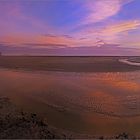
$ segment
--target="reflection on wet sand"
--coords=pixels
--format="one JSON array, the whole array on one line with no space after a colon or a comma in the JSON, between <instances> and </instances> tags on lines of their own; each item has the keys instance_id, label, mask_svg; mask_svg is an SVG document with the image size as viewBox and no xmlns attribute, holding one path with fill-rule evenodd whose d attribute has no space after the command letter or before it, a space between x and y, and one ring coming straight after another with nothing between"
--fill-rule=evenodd
<instances>
[{"instance_id":1,"label":"reflection on wet sand","mask_svg":"<svg viewBox=\"0 0 140 140\"><path fill-rule=\"evenodd\" d=\"M139 103L140 95L140 80L140 76L139 72L130 72L122 73L118 72L110 73L76 73L54 72L29 72L4 70L0 69L0 95L10 97L18 106L28 110L36 112L43 116L51 124L57 127L66 129L77 132L81 132L93 134L113 134L121 132L132 132L139 135L140 113L140 101Z\"/></svg>"}]
</instances>

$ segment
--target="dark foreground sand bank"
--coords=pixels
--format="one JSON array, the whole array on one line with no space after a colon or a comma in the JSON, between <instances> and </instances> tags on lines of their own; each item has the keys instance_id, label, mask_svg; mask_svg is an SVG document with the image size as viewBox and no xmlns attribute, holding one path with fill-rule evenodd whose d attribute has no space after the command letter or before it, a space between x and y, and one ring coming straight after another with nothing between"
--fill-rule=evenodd
<instances>
[{"instance_id":1,"label":"dark foreground sand bank","mask_svg":"<svg viewBox=\"0 0 140 140\"><path fill-rule=\"evenodd\" d=\"M0 98L0 139L14 139L27 138L25 139L32 138L60 138L60 136L56 134L56 133L49 129L47 124L43 123L44 122L35 115L37 114L28 114L24 112L17 109L15 105L12 104L8 98ZM64 137L66 136L61 136L61 138Z\"/></svg>"},{"instance_id":2,"label":"dark foreground sand bank","mask_svg":"<svg viewBox=\"0 0 140 140\"><path fill-rule=\"evenodd\" d=\"M0 98L0 139L43 139L63 139L82 138L90 138L95 139L93 138L102 139L137 139L139 138L134 136L123 132L122 133L115 136L108 137L104 136L95 136L87 135L77 134L70 132L57 129L48 125L49 124L44 123L43 119L41 119L38 115L34 114L27 113L18 109L17 108L14 104L13 105L9 99L10 98L2 97L4 98Z\"/></svg>"}]
</instances>

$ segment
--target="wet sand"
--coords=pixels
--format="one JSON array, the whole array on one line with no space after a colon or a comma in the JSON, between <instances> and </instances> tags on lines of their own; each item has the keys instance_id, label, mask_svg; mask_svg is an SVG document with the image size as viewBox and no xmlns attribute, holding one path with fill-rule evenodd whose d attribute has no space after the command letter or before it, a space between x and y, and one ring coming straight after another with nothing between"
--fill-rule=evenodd
<instances>
[{"instance_id":1,"label":"wet sand","mask_svg":"<svg viewBox=\"0 0 140 140\"><path fill-rule=\"evenodd\" d=\"M0 69L0 96L4 95L10 98L12 102L16 104L20 108L24 110L28 110L30 112L36 113L43 117L48 123L58 128L78 133L97 135L101 135L110 136L118 134L124 132L132 134L139 136L140 124L140 85L140 75L139 71L135 72L123 72L93 73L86 73L64 72L29 72L10 70Z\"/></svg>"}]
</instances>

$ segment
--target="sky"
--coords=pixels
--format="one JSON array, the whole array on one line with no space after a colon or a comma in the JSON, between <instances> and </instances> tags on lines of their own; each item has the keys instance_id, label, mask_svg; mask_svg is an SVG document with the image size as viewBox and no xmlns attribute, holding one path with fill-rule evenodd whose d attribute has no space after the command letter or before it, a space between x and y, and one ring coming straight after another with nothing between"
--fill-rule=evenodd
<instances>
[{"instance_id":1,"label":"sky","mask_svg":"<svg viewBox=\"0 0 140 140\"><path fill-rule=\"evenodd\" d=\"M94 55L140 55L140 0L0 0L0 50L3 54L12 55Z\"/></svg>"}]
</instances>

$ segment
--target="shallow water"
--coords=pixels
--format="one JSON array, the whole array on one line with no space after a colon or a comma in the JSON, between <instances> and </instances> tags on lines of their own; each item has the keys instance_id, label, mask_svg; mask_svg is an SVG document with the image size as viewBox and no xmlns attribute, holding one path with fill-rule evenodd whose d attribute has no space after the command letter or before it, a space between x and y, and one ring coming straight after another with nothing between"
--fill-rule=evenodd
<instances>
[{"instance_id":1,"label":"shallow water","mask_svg":"<svg viewBox=\"0 0 140 140\"><path fill-rule=\"evenodd\" d=\"M118 61L129 65L136 66L140 66L140 63L136 62L132 62L127 59L121 59Z\"/></svg>"},{"instance_id":2,"label":"shallow water","mask_svg":"<svg viewBox=\"0 0 140 140\"><path fill-rule=\"evenodd\" d=\"M47 122L56 127L80 133L94 134L101 135L113 135L122 132L126 132L134 134L139 135L140 131L140 71L134 72L94 73L85 73L63 72L34 72L16 71L1 69L0 72L0 96L6 96L10 97L13 102L23 109L40 114Z\"/></svg>"}]
</instances>

